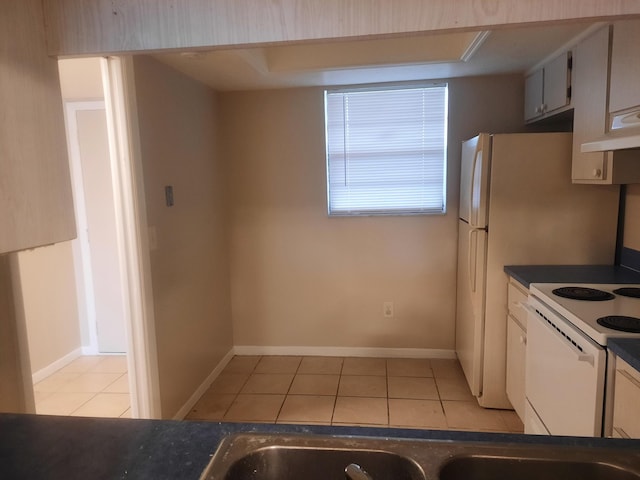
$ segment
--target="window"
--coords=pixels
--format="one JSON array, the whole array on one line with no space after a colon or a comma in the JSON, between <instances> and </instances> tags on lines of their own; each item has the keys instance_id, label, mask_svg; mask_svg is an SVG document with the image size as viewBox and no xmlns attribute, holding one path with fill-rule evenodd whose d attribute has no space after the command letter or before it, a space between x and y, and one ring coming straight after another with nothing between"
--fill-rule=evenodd
<instances>
[{"instance_id":1,"label":"window","mask_svg":"<svg viewBox=\"0 0 640 480\"><path fill-rule=\"evenodd\" d=\"M325 92L328 205L329 215L430 214L445 213L447 86L440 84L427 86L405 86L378 88L329 90Z\"/></svg>"}]
</instances>

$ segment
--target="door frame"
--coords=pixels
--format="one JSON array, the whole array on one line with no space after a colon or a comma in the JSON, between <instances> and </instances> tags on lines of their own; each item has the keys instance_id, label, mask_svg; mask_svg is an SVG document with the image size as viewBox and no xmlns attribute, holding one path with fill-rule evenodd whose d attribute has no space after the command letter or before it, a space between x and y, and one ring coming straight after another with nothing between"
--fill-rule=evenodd
<instances>
[{"instance_id":1,"label":"door frame","mask_svg":"<svg viewBox=\"0 0 640 480\"><path fill-rule=\"evenodd\" d=\"M113 176L117 234L119 247L122 253L120 257L125 306L125 326L127 331L128 351L127 357L131 398L132 416L136 418L161 418L157 357L151 276L150 253L140 145L133 64L132 57L105 57L101 59L101 66L105 97L111 166Z\"/></svg>"}]
</instances>

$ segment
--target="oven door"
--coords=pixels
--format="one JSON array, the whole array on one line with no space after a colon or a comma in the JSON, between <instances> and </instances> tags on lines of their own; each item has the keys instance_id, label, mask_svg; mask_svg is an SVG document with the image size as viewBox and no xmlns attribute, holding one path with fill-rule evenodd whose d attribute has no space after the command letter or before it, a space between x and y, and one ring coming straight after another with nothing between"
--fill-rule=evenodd
<instances>
[{"instance_id":1,"label":"oven door","mask_svg":"<svg viewBox=\"0 0 640 480\"><path fill-rule=\"evenodd\" d=\"M529 312L527 328L526 376L525 392L528 402L551 435L589 436L602 436L602 428L606 360L606 351L586 336L561 316L534 297L530 296L528 307Z\"/></svg>"}]
</instances>

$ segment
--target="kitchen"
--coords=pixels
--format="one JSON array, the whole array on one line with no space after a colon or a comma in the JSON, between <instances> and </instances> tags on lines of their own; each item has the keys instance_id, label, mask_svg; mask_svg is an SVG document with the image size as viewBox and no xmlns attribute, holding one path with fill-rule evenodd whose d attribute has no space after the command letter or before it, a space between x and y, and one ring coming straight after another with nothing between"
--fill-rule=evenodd
<instances>
[{"instance_id":1,"label":"kitchen","mask_svg":"<svg viewBox=\"0 0 640 480\"><path fill-rule=\"evenodd\" d=\"M285 241L277 235L279 231L283 234L292 234L296 237L312 234L314 231L321 235L323 231L313 230L313 225L309 227L312 232L296 227L298 221L302 222L309 221L304 218L300 218L299 210L305 207L309 201L304 191L298 191L300 198L299 206L295 209L287 210L281 212L275 209L278 205L278 202L281 198L279 189L273 192L261 192L255 188L257 179L245 179L239 184L238 194L245 193L242 205L244 209L240 218L247 220L247 223L237 223L238 235L242 234L242 238L246 238L246 242L257 241L256 239L263 237L268 241L280 244ZM348 225L341 227L341 231L336 233L342 240L354 238L355 247L360 244L356 242L359 238L371 239L380 238L385 242L397 243L400 250L407 251L416 251L423 250L422 245L429 244L440 246L438 258L426 258L422 263L427 265L432 269L442 274L437 277L437 280L433 280L425 282L433 284L436 292L440 292L444 290L452 291L455 287L455 273L451 272L450 265L455 265L455 245L450 244L440 244L440 236L426 228L422 228L415 225L411 225L410 221L402 223L401 220L389 219L384 219L388 224L387 228L381 230L366 219L361 219L363 229L360 233L353 227ZM278 289L282 283L276 282L268 283L256 283L254 288L257 294L256 297L264 299L266 301L271 298L281 298L286 312L297 316L301 315L299 309L296 309L292 299L286 297L285 293L271 290L264 290L268 285L272 289ZM189 228L190 225L187 219L167 219L162 217L160 212L154 212L152 209L150 216L158 215L157 219L155 216L149 224L155 224L161 227L166 228L168 232L166 237L160 237L171 241L170 232L175 231L174 227ZM189 369L191 360L185 361L179 356L185 352L174 352L170 350L166 360L159 359L160 362L165 361L167 365L175 365L175 370L172 375L174 379L182 376L184 371ZM391 277L391 279L398 282L407 292L406 294L401 292L393 297L399 306L403 303L410 303L412 298L418 297L419 293L415 291L415 286L407 286L400 277L404 272L400 272ZM245 312L240 311L241 317L247 319L247 333L240 338L239 344L251 345L258 340L250 335L256 334L260 326L256 327L251 322L251 318L254 312L249 311ZM419 305L421 311L426 311L433 312L434 316L439 315L445 316L451 319L455 307L450 300L447 305L442 305L435 303L429 305L423 304ZM260 94L253 94L244 99L241 98L237 101L243 101L249 110L255 101L271 102L274 108L282 109L288 113L286 109L290 99L283 98L278 102L260 97ZM450 140L452 146L459 145L459 142L477 133L477 128L473 123L473 119L468 119L469 124L459 127L463 130L457 135L450 131ZM230 339L228 331L224 332L214 331L209 334L194 327L194 334L190 339L198 340L197 335L204 336L208 335L219 339L223 346L219 349L218 360L221 354L230 344ZM157 319L160 325L159 328L167 328L159 338L166 339L162 346L165 350L176 348L170 341L172 335L183 334L183 330L177 331L171 329L177 328L169 321L163 324L163 319ZM264 211L255 211L251 202L251 194L255 194L256 191L269 196L272 200L269 206L274 209L264 209ZM439 341L440 335L451 338L452 330L452 322L449 322L445 328L449 328L448 333L440 332L436 329L430 334L434 336L432 344L426 343L427 348L432 345L436 348L446 348L451 349L452 345L450 339L448 344ZM171 278L161 278L156 283L154 280L154 287L159 289L158 297L164 301L169 302L170 296L165 296L163 288L167 288L166 292L170 293L169 289L171 286ZM440 217L433 221L443 224L440 226L448 232L447 237L455 236L456 227L454 222ZM483 126L488 130L503 131L510 126L508 119L504 119L504 124L496 123L503 120L495 119L496 124ZM295 99L299 101L304 105L313 105L313 97L311 93L304 95L305 92L297 92ZM291 345L300 344L300 340L296 337L281 339L275 338L269 340L274 344ZM250 243L247 245L239 245L240 250L236 253L239 260L247 259L246 251L250 251L254 250L254 245ZM417 338L424 337L426 329L423 325L413 325L413 321L406 326L415 328L408 337L413 337L417 331ZM318 184L314 184L307 195L313 195L317 198L322 198L324 186L319 181ZM457 175L455 170L450 172L449 179L450 179L449 192L455 192L457 188L455 185L455 179ZM377 258L379 253L385 246L374 244L369 247L372 251L371 257ZM317 149L322 147L316 138L315 143L305 143L303 137L300 148L308 148L310 145ZM276 325L279 320L278 315L278 311L281 305L275 305L273 316L268 320ZM504 102L504 109L510 108L508 104L513 103L511 108L516 109L522 108L520 101L515 100L512 102ZM178 399L171 401L168 408L168 415L170 415L180 404ZM394 262L388 265L384 264L385 271L392 275L396 272L395 259ZM196 373L201 379L213 367L209 366L204 368L200 367ZM497 92L506 95L508 82L504 85L497 84L495 87ZM272 218L281 222L277 224L278 228L272 227L264 223L264 219L268 219ZM371 332L371 335L376 335L375 325L363 324L364 331ZM280 272L277 265L267 265L270 269L275 269L272 274L274 278L279 279ZM633 219L638 217L629 216L629 223L632 226L626 230L631 236L637 227L634 228ZM455 196L453 193L449 205L450 211L457 211ZM222 302L215 302L215 307L223 309L221 317L224 316L224 308L229 308L228 303ZM424 270L415 272L414 277L419 280L428 280L424 275ZM187 192L181 193L185 189L176 189L176 198L178 202L183 201L181 195L186 195ZM506 113L505 117L511 115L520 123L522 118L519 112ZM156 71L161 68L148 60L147 70ZM354 261L361 261L365 268L372 265L369 260L356 257ZM246 268L246 276L252 275L255 264L249 264ZM376 303L370 307L378 315L378 304L377 297L385 294L382 292L376 296ZM167 316L171 316L171 305L163 304L161 309L167 312ZM256 118L254 128L259 129L259 123L258 123L260 112L255 112L252 118ZM309 176L305 171L299 171L295 178L305 178ZM182 154L181 149L174 152L167 151L167 156L174 156ZM276 175L277 172L270 173L257 170L255 174L258 177L262 175L269 174ZM637 191L630 188L628 197L633 198L637 197ZM316 258L314 267L322 266L322 258ZM180 378L180 381L185 383L192 382L187 387L192 388L194 381ZM286 136L287 131L279 132L279 138L286 138L290 139L290 136ZM175 274L176 270L170 270L176 266L174 264L166 265L171 274ZM184 245L181 253L188 256L188 246ZM397 314L401 321L405 317L401 309ZM329 311L322 311L331 318L335 317L329 309ZM162 90L155 92L157 96L154 98L162 98ZM157 186L164 186L163 179L158 179ZM405 264L412 264L412 258L405 258ZM488 109L491 105L479 105L480 109ZM210 365L215 364L216 359L209 357ZM154 102L153 108L158 108L154 99L149 99L148 102ZM286 334L292 336L301 333L293 331ZM250 278L256 282L260 281L260 276ZM250 167L260 167L259 163L255 164L251 162ZM247 237L242 232L248 231L253 234ZM187 221L183 223L172 224L171 221L175 221L179 222L183 220ZM327 302L323 308L330 309L331 305ZM180 291L181 295L188 295L189 291ZM341 306L343 310L348 309L348 303ZM270 243L258 245L263 247L270 247ZM234 119L233 112L230 112L230 120ZM282 168L293 167L290 165L282 165ZM178 172L179 173L187 176L188 172ZM213 242L217 242L216 238L208 239ZM302 169L302 166L292 165L294 167ZM219 218L214 214L222 212L212 212L215 218ZM190 284L186 282L184 290L188 290L186 287ZM406 300L403 295L412 296ZM631 244L627 244L633 248L639 248ZM460 80L460 84L464 84L465 80ZM454 82L451 82L451 88L454 88ZM514 92L512 94L515 98L518 94ZM248 161L256 157L247 157ZM195 205L199 199L193 199ZM300 253L294 250L290 254ZM386 288L386 283L384 285L378 289ZM354 333L356 343L360 337L356 337ZM363 257L365 252L358 252ZM223 257L219 256L221 261L225 261ZM327 298L333 298L333 295L328 295ZM197 176L197 172L193 172L193 176ZM172 145L166 145L167 150ZM460 98L461 103L466 99ZM409 346L416 346L409 342ZM183 276L184 272L178 271ZM454 164L451 168L457 168ZM165 227L164 221L168 221ZM354 294L360 294L357 290ZM425 252L420 255L427 255ZM237 97L242 97L239 93ZM467 120L467 115L463 117ZM158 135L161 139L163 135ZM351 271L347 269L347 274ZM274 293L279 294L274 297ZM289 287L289 284L283 286ZM151 91L148 95L152 95ZM345 267L349 267L348 263ZM279 255L283 256L281 252Z\"/></svg>"}]
</instances>

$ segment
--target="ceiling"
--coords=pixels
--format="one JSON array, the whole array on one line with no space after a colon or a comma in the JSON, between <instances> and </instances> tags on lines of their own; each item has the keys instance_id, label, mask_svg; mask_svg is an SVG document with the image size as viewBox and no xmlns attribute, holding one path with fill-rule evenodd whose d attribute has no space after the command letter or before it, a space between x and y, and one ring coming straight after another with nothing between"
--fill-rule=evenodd
<instances>
[{"instance_id":1,"label":"ceiling","mask_svg":"<svg viewBox=\"0 0 640 480\"><path fill-rule=\"evenodd\" d=\"M358 40L276 45L254 48L239 48L157 54L155 58L220 91L248 90L313 86L326 86L421 80L510 73L523 73L592 29L594 24L572 23L548 26L512 28L492 31L432 34Z\"/></svg>"}]
</instances>

